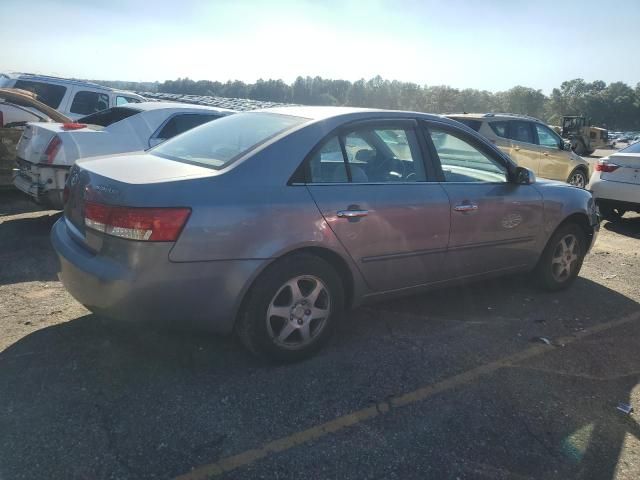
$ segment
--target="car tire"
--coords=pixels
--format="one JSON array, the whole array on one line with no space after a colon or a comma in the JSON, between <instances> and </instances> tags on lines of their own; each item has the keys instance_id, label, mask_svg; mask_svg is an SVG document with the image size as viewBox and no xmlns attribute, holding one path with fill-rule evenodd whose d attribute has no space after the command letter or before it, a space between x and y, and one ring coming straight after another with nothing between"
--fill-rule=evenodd
<instances>
[{"instance_id":1,"label":"car tire","mask_svg":"<svg viewBox=\"0 0 640 480\"><path fill-rule=\"evenodd\" d=\"M615 206L616 205L606 205L608 206L599 205L599 209L601 217L606 220L610 222L615 222L620 221L623 216L626 212L626 210Z\"/></svg>"},{"instance_id":2,"label":"car tire","mask_svg":"<svg viewBox=\"0 0 640 480\"><path fill-rule=\"evenodd\" d=\"M534 271L534 278L540 288L550 291L557 291L567 288L574 282L580 271L587 249L587 241L585 233L581 227L574 223L569 223L559 227L549 240L542 254Z\"/></svg>"},{"instance_id":3,"label":"car tire","mask_svg":"<svg viewBox=\"0 0 640 480\"><path fill-rule=\"evenodd\" d=\"M582 156L586 152L586 148L583 142L578 140L575 146L574 151L577 155Z\"/></svg>"},{"instance_id":4,"label":"car tire","mask_svg":"<svg viewBox=\"0 0 640 480\"><path fill-rule=\"evenodd\" d=\"M279 362L292 362L305 359L317 352L331 337L338 317L344 308L344 292L343 283L337 271L325 260L310 254L295 254L277 261L266 269L256 280L247 294L236 323L236 333L245 347L255 354Z\"/></svg>"},{"instance_id":5,"label":"car tire","mask_svg":"<svg viewBox=\"0 0 640 480\"><path fill-rule=\"evenodd\" d=\"M588 181L588 177L586 172L583 168L579 167L574 169L571 173L567 179L567 183L582 189L586 188Z\"/></svg>"}]
</instances>

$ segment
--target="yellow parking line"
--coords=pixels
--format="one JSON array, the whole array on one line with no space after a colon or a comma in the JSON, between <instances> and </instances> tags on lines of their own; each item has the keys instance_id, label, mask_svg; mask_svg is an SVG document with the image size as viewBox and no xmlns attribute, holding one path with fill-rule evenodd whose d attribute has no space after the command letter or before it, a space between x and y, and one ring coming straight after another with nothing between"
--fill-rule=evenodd
<instances>
[{"instance_id":1,"label":"yellow parking line","mask_svg":"<svg viewBox=\"0 0 640 480\"><path fill-rule=\"evenodd\" d=\"M536 344L524 350L487 364L479 366L431 385L425 386L383 402L371 406L336 418L330 421L273 441L264 444L258 448L246 451L233 456L224 458L216 462L198 467L189 472L175 478L175 480L202 480L222 474L253 463L274 453L278 453L342 430L372 418L385 414L394 408L409 405L462 385L468 384L480 377L520 361L534 357L550 350L548 345L542 344ZM615 327L640 319L640 312L636 312L623 318L595 326L584 330L574 335L556 339L556 343L566 345Z\"/></svg>"}]
</instances>

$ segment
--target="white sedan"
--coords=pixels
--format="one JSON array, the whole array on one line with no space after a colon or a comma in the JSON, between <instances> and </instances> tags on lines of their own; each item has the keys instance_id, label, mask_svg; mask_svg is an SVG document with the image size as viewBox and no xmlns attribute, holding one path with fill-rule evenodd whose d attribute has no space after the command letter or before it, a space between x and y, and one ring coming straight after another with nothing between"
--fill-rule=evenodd
<instances>
[{"instance_id":1,"label":"white sedan","mask_svg":"<svg viewBox=\"0 0 640 480\"><path fill-rule=\"evenodd\" d=\"M81 118L74 123L31 123L27 125L18 145L17 154L18 167L13 180L15 187L32 197L35 201L60 210L63 205L63 192L68 173L75 161L81 158L145 150L199 125L236 112L232 110L171 102L144 102L110 108Z\"/></svg>"},{"instance_id":2,"label":"white sedan","mask_svg":"<svg viewBox=\"0 0 640 480\"><path fill-rule=\"evenodd\" d=\"M640 143L635 143L607 157L600 159L596 165L587 189L591 191L599 207L601 215L606 219L612 221L618 220L628 211L634 211L640 213Z\"/></svg>"}]
</instances>

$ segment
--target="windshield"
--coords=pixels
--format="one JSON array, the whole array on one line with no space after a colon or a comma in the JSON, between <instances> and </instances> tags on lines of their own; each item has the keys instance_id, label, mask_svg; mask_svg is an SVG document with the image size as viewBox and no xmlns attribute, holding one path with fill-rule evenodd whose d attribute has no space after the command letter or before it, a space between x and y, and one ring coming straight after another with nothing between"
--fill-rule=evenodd
<instances>
[{"instance_id":1,"label":"windshield","mask_svg":"<svg viewBox=\"0 0 640 480\"><path fill-rule=\"evenodd\" d=\"M640 142L636 142L621 150L617 153L640 153Z\"/></svg>"},{"instance_id":2,"label":"windshield","mask_svg":"<svg viewBox=\"0 0 640 480\"><path fill-rule=\"evenodd\" d=\"M306 118L267 113L242 113L225 117L190 130L154 148L151 152L156 155L178 161L197 164L216 169L222 169L244 154L271 138L306 121Z\"/></svg>"}]
</instances>

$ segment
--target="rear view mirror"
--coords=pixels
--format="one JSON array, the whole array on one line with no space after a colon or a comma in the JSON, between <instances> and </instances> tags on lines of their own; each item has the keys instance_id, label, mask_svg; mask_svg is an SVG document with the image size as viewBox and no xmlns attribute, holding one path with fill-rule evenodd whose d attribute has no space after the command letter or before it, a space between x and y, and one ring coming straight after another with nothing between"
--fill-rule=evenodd
<instances>
[{"instance_id":1,"label":"rear view mirror","mask_svg":"<svg viewBox=\"0 0 640 480\"><path fill-rule=\"evenodd\" d=\"M530 185L536 183L536 178L534 172L524 167L518 166L515 171L514 178L514 183L521 185Z\"/></svg>"}]
</instances>

